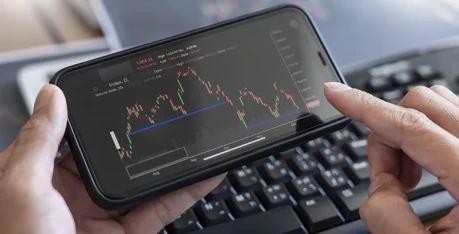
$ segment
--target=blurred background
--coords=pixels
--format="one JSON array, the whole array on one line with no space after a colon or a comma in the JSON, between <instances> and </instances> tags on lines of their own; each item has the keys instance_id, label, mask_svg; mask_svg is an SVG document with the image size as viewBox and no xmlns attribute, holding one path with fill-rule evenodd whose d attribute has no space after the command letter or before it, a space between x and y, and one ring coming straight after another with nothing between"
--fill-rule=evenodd
<instances>
[{"instance_id":1,"label":"blurred background","mask_svg":"<svg viewBox=\"0 0 459 234\"><path fill-rule=\"evenodd\" d=\"M139 0L133 1L119 0L0 0L0 151L6 148L13 140L29 116L36 94L55 72L64 67L112 52L161 39L214 23L283 3L297 4L311 15L335 60L351 85L371 92L387 101L397 103L406 92L415 85L443 84L457 93L459 81L459 70L457 64L459 60L459 1L455 0L253 0ZM429 186L435 185L438 191L438 184L431 179ZM441 209L450 207L449 203Z\"/></svg>"}]
</instances>

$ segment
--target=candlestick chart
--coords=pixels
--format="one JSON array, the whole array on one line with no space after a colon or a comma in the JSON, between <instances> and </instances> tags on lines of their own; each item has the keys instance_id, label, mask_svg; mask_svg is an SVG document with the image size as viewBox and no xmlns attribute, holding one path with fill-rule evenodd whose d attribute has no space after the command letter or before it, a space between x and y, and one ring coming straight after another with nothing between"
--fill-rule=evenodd
<instances>
[{"instance_id":1,"label":"candlestick chart","mask_svg":"<svg viewBox=\"0 0 459 234\"><path fill-rule=\"evenodd\" d=\"M134 146L132 138L152 129L157 128L199 113L215 111L220 111L216 108L224 108L225 113L230 113L223 119L206 119L206 121L236 121L236 124L243 130L250 131L259 127L266 123L275 121L283 117L295 114L306 108L303 101L292 95L293 89L287 91L276 82L273 83L269 86L271 90L258 90L241 84L241 88L230 90L225 86L200 76L200 74L193 67L189 67L183 71L176 72L174 81L176 89L174 92L168 92L151 94L151 100L145 101L139 101L125 107L126 120L125 135L126 139L118 151L120 158L124 161L136 160Z\"/></svg>"}]
</instances>

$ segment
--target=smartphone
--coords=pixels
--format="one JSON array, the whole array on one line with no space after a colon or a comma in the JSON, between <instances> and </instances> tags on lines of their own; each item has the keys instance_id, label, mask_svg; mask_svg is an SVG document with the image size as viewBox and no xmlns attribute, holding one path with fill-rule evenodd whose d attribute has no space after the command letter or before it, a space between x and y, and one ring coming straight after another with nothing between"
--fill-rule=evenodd
<instances>
[{"instance_id":1,"label":"smartphone","mask_svg":"<svg viewBox=\"0 0 459 234\"><path fill-rule=\"evenodd\" d=\"M328 103L323 92L324 83L329 81L340 82L344 81L313 24L305 12L296 6L284 5L260 12L103 57L63 69L56 74L51 82L61 88L66 96L68 107L68 128L66 134L78 168L89 194L98 205L107 209L127 208L152 198L197 182L332 132L343 127L350 122ZM143 26L147 31L149 22L145 22Z\"/></svg>"}]
</instances>

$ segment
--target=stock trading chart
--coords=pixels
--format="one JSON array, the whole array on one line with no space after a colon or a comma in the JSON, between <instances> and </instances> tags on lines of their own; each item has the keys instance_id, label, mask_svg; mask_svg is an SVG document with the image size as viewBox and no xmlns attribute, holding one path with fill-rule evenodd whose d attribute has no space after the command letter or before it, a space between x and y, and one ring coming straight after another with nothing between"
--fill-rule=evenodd
<instances>
[{"instance_id":1,"label":"stock trading chart","mask_svg":"<svg viewBox=\"0 0 459 234\"><path fill-rule=\"evenodd\" d=\"M297 84L306 82L292 46L287 43L288 38L281 29L266 33L264 40L268 46L272 47L271 60L252 62L247 67L242 60L240 63L233 61L255 51L246 44L233 44L213 49L206 48L201 43L175 49L153 57L143 58L135 62L137 71L144 75L143 85L154 82L161 88L149 88L149 92L139 92L136 102L124 107L126 117L125 130L124 137L116 138L119 156L125 165L129 174L133 177L146 171L156 170L176 161L184 160L201 155L207 155L204 160L216 157L214 150L231 142L236 145L255 143L267 139L259 133L271 128L276 128L296 119L298 114L309 115L308 107L312 107L318 102L314 99L307 104ZM145 138L157 145L161 145L160 149L150 154L143 153L151 151L151 145L144 142ZM274 70L263 68L268 64L279 69ZM302 90L307 95L309 87ZM233 64L224 68L221 64ZM259 134L258 138L252 137Z\"/></svg>"},{"instance_id":2,"label":"stock trading chart","mask_svg":"<svg viewBox=\"0 0 459 234\"><path fill-rule=\"evenodd\" d=\"M129 158L128 163L133 162L132 143L131 136L168 123L224 105L230 106L234 113L233 120L239 120L239 125L243 125L245 129L250 129L289 115L297 114L301 109L294 99L292 95L285 92L283 88L279 88L276 81L272 85L272 96L268 98L269 102L265 102L262 97L246 87L238 90L238 92L226 92L231 94L238 93L234 102L219 85L212 85L212 83L201 78L193 68L189 67L187 71L177 73L177 92L168 94L158 94L144 110L143 104L137 103L131 107L126 107L127 112L126 135L130 147L122 147L119 151L119 155L122 159L126 157ZM201 102L204 107L194 110L189 110L184 100L185 90L193 90L194 99L198 96L195 92L199 90L202 97L206 102ZM171 116L160 115L158 112L170 112ZM187 103L193 101L187 99Z\"/></svg>"}]
</instances>

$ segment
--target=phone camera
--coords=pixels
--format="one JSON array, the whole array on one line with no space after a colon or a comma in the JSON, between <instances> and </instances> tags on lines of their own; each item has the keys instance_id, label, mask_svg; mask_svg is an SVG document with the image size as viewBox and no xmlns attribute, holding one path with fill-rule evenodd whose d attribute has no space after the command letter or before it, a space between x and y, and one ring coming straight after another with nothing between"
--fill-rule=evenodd
<instances>
[{"instance_id":1,"label":"phone camera","mask_svg":"<svg viewBox=\"0 0 459 234\"><path fill-rule=\"evenodd\" d=\"M290 27L295 28L299 27L298 26L298 21L294 20L291 20L290 23Z\"/></svg>"}]
</instances>

